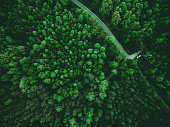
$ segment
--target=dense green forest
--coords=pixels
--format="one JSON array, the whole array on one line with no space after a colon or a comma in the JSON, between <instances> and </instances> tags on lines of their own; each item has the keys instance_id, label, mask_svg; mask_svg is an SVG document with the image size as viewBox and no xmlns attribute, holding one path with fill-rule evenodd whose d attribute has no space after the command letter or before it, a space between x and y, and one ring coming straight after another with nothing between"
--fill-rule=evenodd
<instances>
[{"instance_id":1,"label":"dense green forest","mask_svg":"<svg viewBox=\"0 0 170 127\"><path fill-rule=\"evenodd\" d=\"M170 0L70 0L0 0L0 99L0 127L170 127L170 53L168 44L170 39L170 23L169 12ZM130 54L140 51L139 55L133 59L125 59L121 53L120 49L116 46L106 30L102 29L101 25L94 17L89 15L88 11L83 9L74 3L79 2L93 12L109 29L114 35L127 53Z\"/></svg>"}]
</instances>

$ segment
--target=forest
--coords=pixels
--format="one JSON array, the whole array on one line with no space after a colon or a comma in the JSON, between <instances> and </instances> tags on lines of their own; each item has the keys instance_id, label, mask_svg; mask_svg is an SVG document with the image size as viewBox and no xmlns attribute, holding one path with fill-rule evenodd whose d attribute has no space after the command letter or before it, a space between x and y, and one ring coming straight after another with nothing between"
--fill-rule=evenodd
<instances>
[{"instance_id":1,"label":"forest","mask_svg":"<svg viewBox=\"0 0 170 127\"><path fill-rule=\"evenodd\" d=\"M0 127L170 127L170 53L169 49L170 33L170 15L170 1L168 0L0 0L0 99Z\"/></svg>"}]
</instances>

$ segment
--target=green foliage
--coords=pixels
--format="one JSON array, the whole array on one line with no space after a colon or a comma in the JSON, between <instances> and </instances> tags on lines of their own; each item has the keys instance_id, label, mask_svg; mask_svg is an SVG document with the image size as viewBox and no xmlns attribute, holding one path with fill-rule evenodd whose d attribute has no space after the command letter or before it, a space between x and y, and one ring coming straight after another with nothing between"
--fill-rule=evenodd
<instances>
[{"instance_id":1,"label":"green foliage","mask_svg":"<svg viewBox=\"0 0 170 127\"><path fill-rule=\"evenodd\" d=\"M127 74L129 75L133 75L135 71L135 70L131 68L127 70Z\"/></svg>"},{"instance_id":2,"label":"green foliage","mask_svg":"<svg viewBox=\"0 0 170 127\"><path fill-rule=\"evenodd\" d=\"M89 92L86 97L86 99L88 99L90 101L94 101L95 97L94 92Z\"/></svg>"},{"instance_id":3,"label":"green foliage","mask_svg":"<svg viewBox=\"0 0 170 127\"><path fill-rule=\"evenodd\" d=\"M113 8L113 1L111 0L103 0L102 3L100 10L99 10L102 15L105 16L107 15L108 16Z\"/></svg>"},{"instance_id":4,"label":"green foliage","mask_svg":"<svg viewBox=\"0 0 170 127\"><path fill-rule=\"evenodd\" d=\"M147 119L150 113L155 111L166 112L163 107L165 106L164 103L161 103L162 99L158 97L153 97L149 96L152 94L156 94L153 87L149 84L148 83L138 67L130 68L133 67L128 65L129 71L131 71L124 75L123 75L119 78L118 79L114 78L111 78L115 80L110 80L112 84L109 89L108 92L108 98L106 99L105 106L104 116L110 126L118 125L124 127L128 126L131 127L137 127L140 121ZM123 67L120 68L126 71L127 66L122 65ZM160 103L156 105L157 101L159 101ZM142 111L145 109L145 112ZM133 75L132 77L132 73L133 71ZM134 71L135 68L135 73Z\"/></svg>"},{"instance_id":5,"label":"green foliage","mask_svg":"<svg viewBox=\"0 0 170 127\"><path fill-rule=\"evenodd\" d=\"M6 105L6 106L12 103L12 99L9 99L5 101L4 105Z\"/></svg>"},{"instance_id":6,"label":"green foliage","mask_svg":"<svg viewBox=\"0 0 170 127\"><path fill-rule=\"evenodd\" d=\"M114 25L118 25L121 20L121 19L120 15L118 11L115 11L112 15L112 24Z\"/></svg>"},{"instance_id":7,"label":"green foliage","mask_svg":"<svg viewBox=\"0 0 170 127\"><path fill-rule=\"evenodd\" d=\"M4 52L6 53L0 54L0 65L3 66L4 64L8 64L10 60L10 56L8 52Z\"/></svg>"},{"instance_id":8,"label":"green foliage","mask_svg":"<svg viewBox=\"0 0 170 127\"><path fill-rule=\"evenodd\" d=\"M27 41L23 41L23 46L18 47L12 52L16 55L11 60L7 73L1 77L5 82L10 78L12 85L16 85L20 94L27 97L36 99L36 96L40 96L40 106L48 111L48 106L53 105L56 107L54 113L49 116L45 113L36 118L32 119L32 124L36 119L43 123L46 121L55 126L55 125L59 125L53 122L52 118L46 118L50 117L58 118L57 119L66 126L61 114L66 113L73 113L68 110L76 108L74 102L78 104L80 109L86 107L88 111L92 108L91 103L98 107L103 103L104 98L106 98L106 92L108 85L105 80L105 76L102 65L107 56L105 52L106 50L104 44L97 37L96 32L92 33L92 28L95 32L97 30L87 23L88 21L88 13L79 9L74 7L68 8L69 1L54 1L50 0L48 1L39 3L43 7L37 6L36 1L31 1L25 2L21 1L16 4L17 6L13 8L10 18L11 20L14 14L16 18L21 15L24 17L17 20L21 20L18 27L21 27L23 21L27 27L33 22L32 26L28 30L28 36ZM79 115L78 119L75 114L66 120L69 126L74 126L80 125L83 126L90 126L93 122L93 116L97 115L91 112L78 110L78 114L82 113L86 115L84 116ZM83 83L85 77L84 73L88 73L87 77L92 81L88 83ZM6 40L10 43L13 41L7 35ZM39 92L39 87L45 91L44 95ZM20 34L24 29L17 28ZM15 13L16 9L20 12L19 14ZM50 101L47 101L49 97L46 95L50 95ZM96 75L100 78L95 80ZM17 34L12 34L12 36L17 36ZM10 77L6 76L10 75Z\"/></svg>"},{"instance_id":9,"label":"green foliage","mask_svg":"<svg viewBox=\"0 0 170 127\"><path fill-rule=\"evenodd\" d=\"M97 14L103 21L107 23L111 26L110 28L124 47L125 48L133 52L135 52L140 49L145 45L147 45L148 38L153 38L155 26L159 16L160 16L160 5L154 1L152 5L149 4L151 3L145 0L140 1L136 0L127 0L129 1L124 0L120 1L120 0L115 1L109 0L101 0L103 1L93 0L92 1L91 3L87 5L87 6L96 12L97 12ZM96 8L93 7L88 6L88 5L92 4L99 4L100 1L101 5Z\"/></svg>"},{"instance_id":10,"label":"green foliage","mask_svg":"<svg viewBox=\"0 0 170 127\"><path fill-rule=\"evenodd\" d=\"M0 114L0 122L2 126L27 126L74 127L108 126L135 127L143 121L153 117L152 112L155 117L159 116L161 111L164 114L169 113L169 108L167 104L170 93L168 89L170 87L167 72L162 70L168 70L168 56L160 50L167 51L168 38L169 32L165 32L161 34L151 43L155 32L156 24L160 16L160 6L164 6L155 2L151 3L145 0L140 1L136 0L101 0L83 1L83 3L91 5L90 10L95 7L95 11L99 16L121 41L123 46L129 49L130 52L146 45L148 53L143 53L139 59L124 61L113 43L112 38L106 35L97 22L89 16L87 12L74 6L71 0L49 0L45 1L37 0L31 0L27 1L19 0L14 2L8 15L7 16L8 20L0 29L0 53L0 85L1 83L0 96L2 99L2 104ZM168 16L160 18L160 24L168 25ZM157 93L160 89L165 94L163 100ZM148 42L154 49L149 53ZM145 75L145 77L137 66L141 66Z\"/></svg>"}]
</instances>

